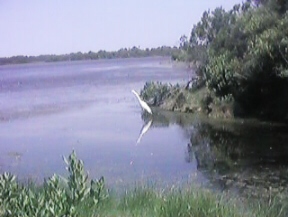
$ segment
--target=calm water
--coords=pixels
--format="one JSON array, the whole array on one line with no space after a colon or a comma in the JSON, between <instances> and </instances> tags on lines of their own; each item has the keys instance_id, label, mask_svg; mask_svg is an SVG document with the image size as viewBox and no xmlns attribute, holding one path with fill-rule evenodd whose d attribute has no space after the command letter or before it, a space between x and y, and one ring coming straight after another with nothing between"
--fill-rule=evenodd
<instances>
[{"instance_id":1,"label":"calm water","mask_svg":"<svg viewBox=\"0 0 288 217\"><path fill-rule=\"evenodd\" d=\"M84 162L84 166L92 179L104 175L109 186L121 186L139 182L155 182L163 184L194 182L222 189L229 188L239 191L256 184L264 189L272 185L285 189L288 178L286 168L288 163L287 128L283 126L276 126L251 120L247 121L240 120L231 122L211 121L201 117L165 112L154 108L154 117L143 116L135 96L131 92L131 88L140 91L146 81L153 80L175 83L185 83L190 75L185 68L174 67L169 63L169 59L157 58L106 60L94 61L0 66L0 172L8 171L18 175L20 179L32 178L40 180L55 173L67 175L61 155L69 156L73 148Z\"/></svg>"},{"instance_id":2,"label":"calm water","mask_svg":"<svg viewBox=\"0 0 288 217\"><path fill-rule=\"evenodd\" d=\"M185 145L189 139L182 135L181 128L175 125L168 128L153 128L143 136L141 142L136 144L141 129L144 122L141 117L141 110L135 97L131 92L131 89L140 90L147 80L156 80L175 83L187 80L188 74L185 68L176 68L169 64L169 59L152 58L144 59L108 60L77 62L0 66L1 77L0 110L0 172L9 171L15 173L21 178L41 179L55 173L65 173L65 168L61 156L68 156L74 148L78 155L85 162L85 167L89 172L91 177L98 177L104 175L108 183L126 183L153 178L176 179L188 175L196 169L185 162Z\"/></svg>"}]
</instances>

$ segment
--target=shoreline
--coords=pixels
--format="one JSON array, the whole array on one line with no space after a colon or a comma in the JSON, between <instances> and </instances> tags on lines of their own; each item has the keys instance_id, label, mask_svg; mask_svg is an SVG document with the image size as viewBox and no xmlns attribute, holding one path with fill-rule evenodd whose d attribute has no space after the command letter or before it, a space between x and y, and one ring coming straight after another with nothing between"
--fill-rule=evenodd
<instances>
[{"instance_id":1,"label":"shoreline","mask_svg":"<svg viewBox=\"0 0 288 217\"><path fill-rule=\"evenodd\" d=\"M141 95L146 102L150 102L150 106L158 107L161 109L173 112L178 112L190 114L201 114L213 119L230 119L232 120L240 118L241 119L254 119L258 120L262 122L267 122L273 124L287 124L288 118L281 119L273 117L266 116L261 114L253 113L249 114L244 110L240 106L235 100L227 99L221 99L215 96L213 92L209 91L205 84L198 84L196 79L195 85L188 86L188 84L185 86L177 84L175 85L159 82L147 82L144 86L141 91Z\"/></svg>"}]
</instances>

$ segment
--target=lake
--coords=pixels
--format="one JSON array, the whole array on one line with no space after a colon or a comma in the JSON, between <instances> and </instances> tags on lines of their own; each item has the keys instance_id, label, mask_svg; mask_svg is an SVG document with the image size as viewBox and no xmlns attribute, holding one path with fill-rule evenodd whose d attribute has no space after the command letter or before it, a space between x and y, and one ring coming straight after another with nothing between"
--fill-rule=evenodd
<instances>
[{"instance_id":1,"label":"lake","mask_svg":"<svg viewBox=\"0 0 288 217\"><path fill-rule=\"evenodd\" d=\"M185 67L173 66L168 58L141 58L137 59L125 59L29 64L0 66L0 173L7 171L17 175L20 180L32 179L38 181L55 173L67 176L62 156L67 156L74 150L84 162L84 169L88 171L90 178L98 178L103 175L109 187L120 187L140 183L164 186L174 184L194 183L217 189L232 189L239 193L253 186L265 191L271 187L283 192L287 189L288 139L287 126L260 122L256 120L215 121L197 115L173 113L153 108L153 117L142 114L136 98L130 91L134 89L139 92L147 81L156 81L185 84L192 74Z\"/></svg>"}]
</instances>

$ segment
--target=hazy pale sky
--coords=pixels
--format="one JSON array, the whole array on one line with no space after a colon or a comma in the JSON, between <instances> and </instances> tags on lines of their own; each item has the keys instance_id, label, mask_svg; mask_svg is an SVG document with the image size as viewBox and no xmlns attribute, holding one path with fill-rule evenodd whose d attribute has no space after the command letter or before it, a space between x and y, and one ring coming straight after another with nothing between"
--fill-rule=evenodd
<instances>
[{"instance_id":1,"label":"hazy pale sky","mask_svg":"<svg viewBox=\"0 0 288 217\"><path fill-rule=\"evenodd\" d=\"M21 0L0 0L0 57L19 55L62 54L81 51L81 52L96 51L101 49L111 51L126 47L139 46L142 48L147 48L156 47L164 45L173 46L178 46L180 36L184 34L189 36L193 25L199 21L204 10L213 9L218 6L222 6L226 9L231 9L234 4L243 2L240 0L127 0Z\"/></svg>"}]
</instances>

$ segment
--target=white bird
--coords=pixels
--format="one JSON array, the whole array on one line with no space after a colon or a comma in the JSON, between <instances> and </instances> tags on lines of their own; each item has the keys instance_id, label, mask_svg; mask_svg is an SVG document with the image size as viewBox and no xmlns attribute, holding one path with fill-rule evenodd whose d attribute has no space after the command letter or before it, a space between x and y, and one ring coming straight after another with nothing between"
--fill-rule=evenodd
<instances>
[{"instance_id":1,"label":"white bird","mask_svg":"<svg viewBox=\"0 0 288 217\"><path fill-rule=\"evenodd\" d=\"M142 108L144 110L151 114L152 114L152 110L151 109L146 102L141 99L138 93L134 90L130 91L133 93L134 93L138 100L140 105Z\"/></svg>"}]
</instances>

